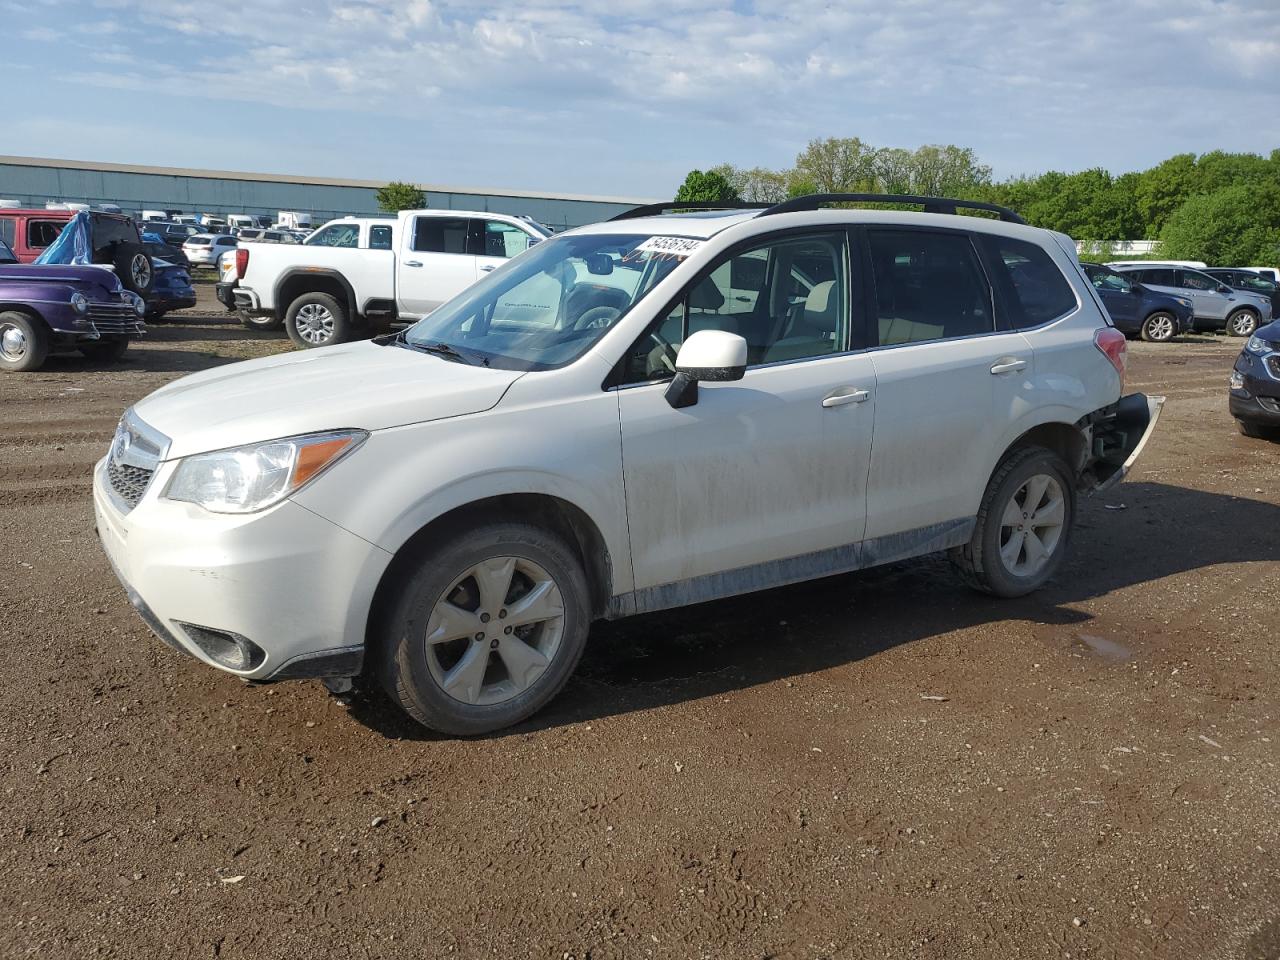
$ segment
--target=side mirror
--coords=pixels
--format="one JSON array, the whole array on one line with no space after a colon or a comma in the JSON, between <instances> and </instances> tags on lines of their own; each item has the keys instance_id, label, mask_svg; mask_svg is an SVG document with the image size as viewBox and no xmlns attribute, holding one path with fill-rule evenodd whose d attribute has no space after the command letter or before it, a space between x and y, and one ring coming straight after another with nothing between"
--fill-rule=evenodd
<instances>
[{"instance_id":1,"label":"side mirror","mask_svg":"<svg viewBox=\"0 0 1280 960\"><path fill-rule=\"evenodd\" d=\"M677 409L695 404L698 397L698 382L728 382L742 379L747 365L747 343L741 336L718 330L703 330L690 335L684 342L676 358L676 374L664 396L672 407Z\"/></svg>"},{"instance_id":2,"label":"side mirror","mask_svg":"<svg viewBox=\"0 0 1280 960\"><path fill-rule=\"evenodd\" d=\"M1219 284L1215 291L1221 294L1228 294L1232 292L1231 288L1225 284Z\"/></svg>"}]
</instances>

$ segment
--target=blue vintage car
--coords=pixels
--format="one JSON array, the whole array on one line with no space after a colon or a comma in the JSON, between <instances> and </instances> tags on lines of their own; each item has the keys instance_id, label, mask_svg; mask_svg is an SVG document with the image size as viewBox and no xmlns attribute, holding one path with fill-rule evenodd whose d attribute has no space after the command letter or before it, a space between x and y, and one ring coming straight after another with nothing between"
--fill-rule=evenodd
<instances>
[{"instance_id":1,"label":"blue vintage car","mask_svg":"<svg viewBox=\"0 0 1280 960\"><path fill-rule=\"evenodd\" d=\"M141 296L124 288L115 272L101 266L21 265L9 245L0 239L0 372L20 372L38 369L50 352L77 351L95 361L116 361L124 355L130 341L146 332L143 317L148 306Z\"/></svg>"}]
</instances>

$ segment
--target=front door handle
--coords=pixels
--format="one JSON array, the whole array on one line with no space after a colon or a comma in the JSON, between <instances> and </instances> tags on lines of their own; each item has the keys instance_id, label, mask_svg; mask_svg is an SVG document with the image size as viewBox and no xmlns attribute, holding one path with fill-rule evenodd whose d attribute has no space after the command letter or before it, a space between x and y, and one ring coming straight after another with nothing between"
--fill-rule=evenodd
<instances>
[{"instance_id":1,"label":"front door handle","mask_svg":"<svg viewBox=\"0 0 1280 960\"><path fill-rule=\"evenodd\" d=\"M991 374L998 375L1022 370L1026 368L1027 364L1025 360L1013 357L1002 357L996 361L990 369Z\"/></svg>"},{"instance_id":2,"label":"front door handle","mask_svg":"<svg viewBox=\"0 0 1280 960\"><path fill-rule=\"evenodd\" d=\"M422 267L422 262L414 260L416 261L407 261L403 264L407 267L416 267L414 268Z\"/></svg>"},{"instance_id":3,"label":"front door handle","mask_svg":"<svg viewBox=\"0 0 1280 960\"><path fill-rule=\"evenodd\" d=\"M855 388L842 388L823 398L821 406L825 408L831 408L854 403L862 403L869 399L869 391Z\"/></svg>"}]
</instances>

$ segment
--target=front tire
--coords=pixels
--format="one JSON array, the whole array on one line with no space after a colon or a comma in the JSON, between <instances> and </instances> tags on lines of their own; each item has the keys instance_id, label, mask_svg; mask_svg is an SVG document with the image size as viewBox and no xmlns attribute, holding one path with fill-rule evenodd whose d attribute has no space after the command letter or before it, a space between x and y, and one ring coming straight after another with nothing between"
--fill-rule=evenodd
<instances>
[{"instance_id":1,"label":"front tire","mask_svg":"<svg viewBox=\"0 0 1280 960\"><path fill-rule=\"evenodd\" d=\"M317 292L304 294L295 299L290 306L286 316L285 324L288 334L296 346L304 349L334 345L352 340L351 324L345 307L332 295Z\"/></svg>"},{"instance_id":2,"label":"front tire","mask_svg":"<svg viewBox=\"0 0 1280 960\"><path fill-rule=\"evenodd\" d=\"M1228 317L1226 327L1229 334L1238 337L1250 337L1258 329L1260 318L1259 314L1251 308L1242 308L1235 311Z\"/></svg>"},{"instance_id":3,"label":"front tire","mask_svg":"<svg viewBox=\"0 0 1280 960\"><path fill-rule=\"evenodd\" d=\"M97 342L80 345L78 348L81 354L92 361L106 363L118 362L126 354L130 341L124 337L104 338Z\"/></svg>"},{"instance_id":4,"label":"front tire","mask_svg":"<svg viewBox=\"0 0 1280 960\"><path fill-rule=\"evenodd\" d=\"M48 355L50 343L49 334L43 323L24 313L13 311L0 312L0 372L25 372L39 369Z\"/></svg>"},{"instance_id":5,"label":"front tire","mask_svg":"<svg viewBox=\"0 0 1280 960\"><path fill-rule=\"evenodd\" d=\"M460 533L421 556L401 581L398 597L379 636L382 684L389 696L420 724L446 734L467 736L487 733L522 721L541 709L561 690L582 656L590 621L589 586L576 552L557 536L525 523L507 522L488 525Z\"/></svg>"},{"instance_id":6,"label":"front tire","mask_svg":"<svg viewBox=\"0 0 1280 960\"><path fill-rule=\"evenodd\" d=\"M1144 320L1140 332L1141 339L1148 342L1168 342L1172 339L1176 331L1176 319L1172 314L1164 311L1158 311L1153 313Z\"/></svg>"},{"instance_id":7,"label":"front tire","mask_svg":"<svg viewBox=\"0 0 1280 960\"><path fill-rule=\"evenodd\" d=\"M1026 447L1014 452L1000 465L990 479L979 510L976 525L969 545L951 550L950 557L967 583L977 590L1003 597L1018 597L1034 591L1051 578L1063 562L1070 539L1076 505L1073 479L1066 463L1058 455L1042 447Z\"/></svg>"}]
</instances>

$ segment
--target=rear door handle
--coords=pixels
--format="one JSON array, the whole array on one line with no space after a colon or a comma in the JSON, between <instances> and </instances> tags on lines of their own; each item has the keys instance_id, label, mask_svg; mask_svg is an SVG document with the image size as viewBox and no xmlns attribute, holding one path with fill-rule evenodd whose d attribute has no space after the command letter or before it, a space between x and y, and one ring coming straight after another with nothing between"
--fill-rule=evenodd
<instances>
[{"instance_id":1,"label":"rear door handle","mask_svg":"<svg viewBox=\"0 0 1280 960\"><path fill-rule=\"evenodd\" d=\"M416 267L414 268L422 267L422 262L418 261L407 261L403 264L407 267Z\"/></svg>"},{"instance_id":2,"label":"rear door handle","mask_svg":"<svg viewBox=\"0 0 1280 960\"><path fill-rule=\"evenodd\" d=\"M991 374L996 375L1023 370L1027 365L1027 361L1012 357L1001 357L990 369Z\"/></svg>"},{"instance_id":3,"label":"rear door handle","mask_svg":"<svg viewBox=\"0 0 1280 960\"><path fill-rule=\"evenodd\" d=\"M825 408L831 408L856 403L861 403L869 400L869 391L855 388L841 388L823 398L821 406Z\"/></svg>"}]
</instances>

